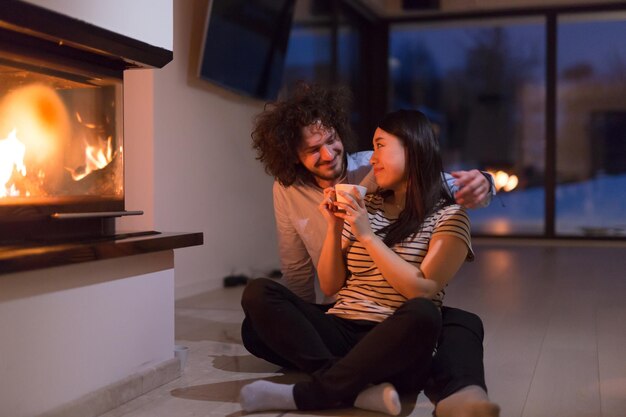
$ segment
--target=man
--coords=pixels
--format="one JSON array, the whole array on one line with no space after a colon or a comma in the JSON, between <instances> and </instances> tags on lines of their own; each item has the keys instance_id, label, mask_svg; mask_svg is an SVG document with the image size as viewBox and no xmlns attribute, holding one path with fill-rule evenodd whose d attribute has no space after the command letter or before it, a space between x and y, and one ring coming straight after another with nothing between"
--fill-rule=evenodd
<instances>
[{"instance_id":1,"label":"man","mask_svg":"<svg viewBox=\"0 0 626 417\"><path fill-rule=\"evenodd\" d=\"M365 185L370 191L376 188L369 162L372 152L347 153L352 135L349 122L350 94L344 89L327 90L302 83L291 97L271 104L258 116L252 136L258 159L264 164L266 172L275 178L273 189L275 215L277 226L279 253L284 284L298 296L312 303L317 301L315 288L316 278L315 270L325 236L326 224L318 208L323 196L323 189L339 183L351 183ZM431 372L430 382L425 390L427 395L435 404L437 417L460 416L499 416L499 409L487 396L482 358L483 329L481 320L476 315L457 309L443 307L442 313L443 326ZM457 202L467 208L482 207L489 203L494 188L487 176L476 170L455 172L445 178ZM242 338L247 349L255 355L282 366L292 367L266 348L246 318L242 326ZM326 309L332 300L318 300L324 302L319 308Z\"/></svg>"}]
</instances>

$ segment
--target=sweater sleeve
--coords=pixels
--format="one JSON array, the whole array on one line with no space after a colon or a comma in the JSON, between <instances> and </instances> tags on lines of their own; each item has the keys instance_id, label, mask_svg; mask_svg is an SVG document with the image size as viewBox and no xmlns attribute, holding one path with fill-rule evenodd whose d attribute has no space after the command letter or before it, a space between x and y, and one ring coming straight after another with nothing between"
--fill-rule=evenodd
<instances>
[{"instance_id":1,"label":"sweater sleeve","mask_svg":"<svg viewBox=\"0 0 626 417\"><path fill-rule=\"evenodd\" d=\"M281 185L275 182L273 188L274 211L276 223L278 244L278 249L282 275L283 284L293 292L305 301L314 303L316 299L315 290L315 269L311 257L308 252L305 245L290 219L285 190Z\"/></svg>"}]
</instances>

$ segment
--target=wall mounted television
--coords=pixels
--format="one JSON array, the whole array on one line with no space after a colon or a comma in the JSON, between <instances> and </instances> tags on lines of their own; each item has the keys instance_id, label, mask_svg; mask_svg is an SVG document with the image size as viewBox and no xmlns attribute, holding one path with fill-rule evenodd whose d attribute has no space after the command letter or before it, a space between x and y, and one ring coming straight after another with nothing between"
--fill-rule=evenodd
<instances>
[{"instance_id":1,"label":"wall mounted television","mask_svg":"<svg viewBox=\"0 0 626 417\"><path fill-rule=\"evenodd\" d=\"M242 94L265 100L275 99L281 86L284 64L294 12L295 0L211 0L207 16L199 66L199 77Z\"/></svg>"}]
</instances>

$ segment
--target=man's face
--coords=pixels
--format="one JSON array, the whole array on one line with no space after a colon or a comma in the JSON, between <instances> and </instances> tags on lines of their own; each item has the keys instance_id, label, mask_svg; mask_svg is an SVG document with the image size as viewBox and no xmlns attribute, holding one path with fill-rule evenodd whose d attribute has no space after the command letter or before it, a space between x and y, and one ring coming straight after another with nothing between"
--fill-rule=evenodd
<instances>
[{"instance_id":1,"label":"man's face","mask_svg":"<svg viewBox=\"0 0 626 417\"><path fill-rule=\"evenodd\" d=\"M341 176L343 172L344 157L344 148L341 139L333 128L327 128L318 122L302 128L302 140L297 152L299 160L309 172L311 172L320 186L325 187L332 186Z\"/></svg>"}]
</instances>

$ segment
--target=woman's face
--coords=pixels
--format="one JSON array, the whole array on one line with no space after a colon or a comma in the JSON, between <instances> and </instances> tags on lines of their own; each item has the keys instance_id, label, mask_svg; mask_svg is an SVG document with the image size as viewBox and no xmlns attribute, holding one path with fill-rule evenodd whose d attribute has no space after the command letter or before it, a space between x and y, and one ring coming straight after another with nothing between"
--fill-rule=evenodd
<instances>
[{"instance_id":1,"label":"woman's face","mask_svg":"<svg viewBox=\"0 0 626 417\"><path fill-rule=\"evenodd\" d=\"M406 162L406 151L404 145L396 136L392 135L377 127L373 139L373 154L370 161L373 167L373 170L377 184L382 188L396 191L405 190L407 181Z\"/></svg>"}]
</instances>

